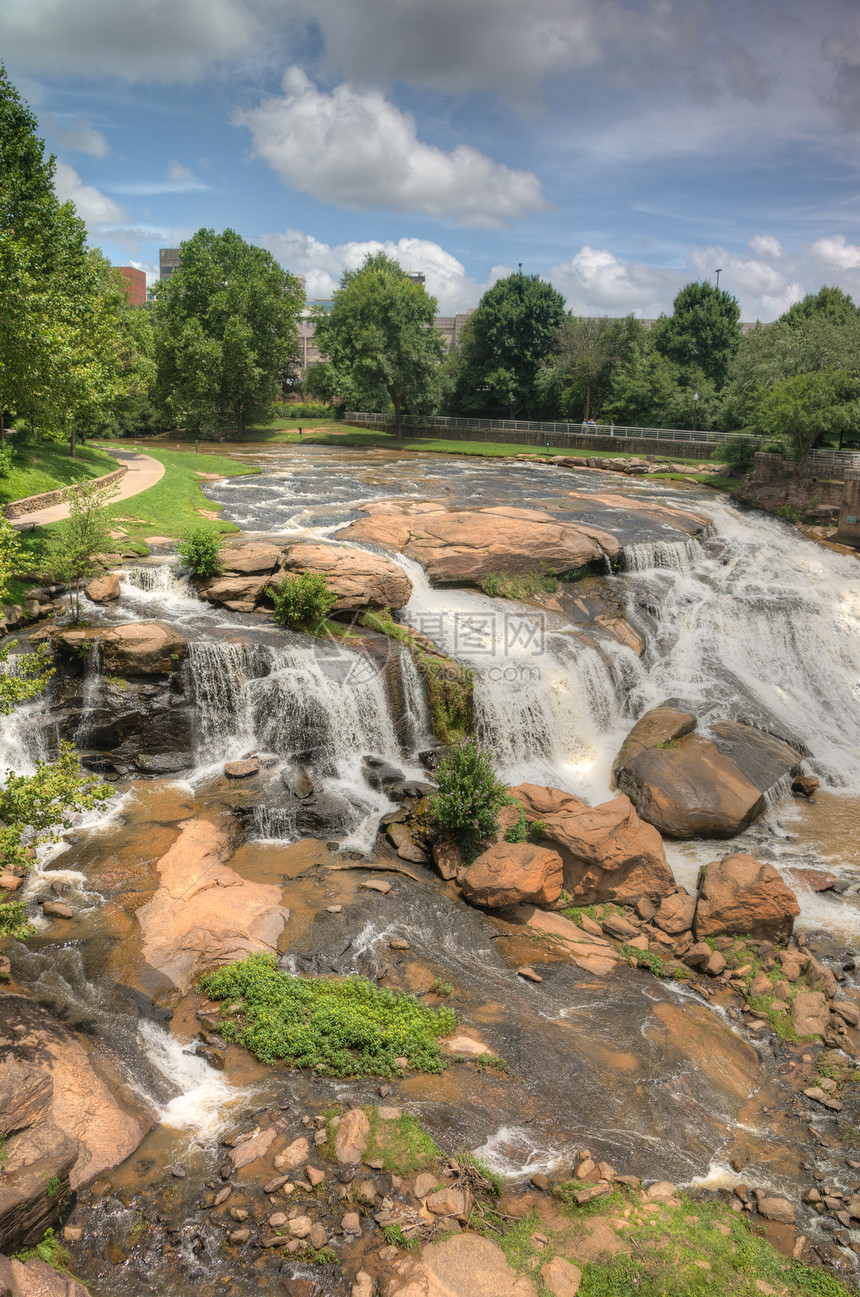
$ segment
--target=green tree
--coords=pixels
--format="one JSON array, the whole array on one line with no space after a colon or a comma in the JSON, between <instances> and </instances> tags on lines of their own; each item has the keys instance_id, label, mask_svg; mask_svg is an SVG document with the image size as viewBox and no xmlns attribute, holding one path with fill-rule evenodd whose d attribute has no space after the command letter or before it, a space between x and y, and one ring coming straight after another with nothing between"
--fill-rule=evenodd
<instances>
[{"instance_id":1,"label":"green tree","mask_svg":"<svg viewBox=\"0 0 860 1297\"><path fill-rule=\"evenodd\" d=\"M782 438L787 442L792 458L801 463L824 433L842 434L846 429L860 426L860 380L848 371L830 370L798 374L773 384L762 396L758 406L756 422L760 431L770 436Z\"/></svg>"},{"instance_id":2,"label":"green tree","mask_svg":"<svg viewBox=\"0 0 860 1297\"><path fill-rule=\"evenodd\" d=\"M697 369L712 381L718 390L726 382L731 360L740 342L740 309L734 296L706 282L692 282L684 287L674 299L672 316L661 315L652 328L652 341L657 351L684 369Z\"/></svg>"},{"instance_id":3,"label":"green tree","mask_svg":"<svg viewBox=\"0 0 860 1297\"><path fill-rule=\"evenodd\" d=\"M42 645L34 652L12 655L10 645L0 646L0 715L8 715L18 705L35 697L42 691L53 672L50 650L47 645ZM15 573L26 564L18 533L0 512L0 605L5 604L9 596L9 585Z\"/></svg>"},{"instance_id":4,"label":"green tree","mask_svg":"<svg viewBox=\"0 0 860 1297\"><path fill-rule=\"evenodd\" d=\"M299 281L281 268L269 252L249 244L230 228L221 234L203 228L180 247L181 265L157 289L156 322L157 396L167 416L194 432L232 425L241 437L247 424L269 419L282 374L298 350L298 316L305 302Z\"/></svg>"},{"instance_id":5,"label":"green tree","mask_svg":"<svg viewBox=\"0 0 860 1297\"><path fill-rule=\"evenodd\" d=\"M631 316L622 319L575 317L567 315L554 343L552 355L538 371L536 389L538 402L550 417L567 420L600 418L605 404L611 393L613 380L619 369L639 356L646 345L647 333L645 326Z\"/></svg>"},{"instance_id":6,"label":"green tree","mask_svg":"<svg viewBox=\"0 0 860 1297\"><path fill-rule=\"evenodd\" d=\"M117 483L101 485L97 481L78 483L65 489L63 497L70 510L69 520L57 537L48 556L48 566L55 578L69 585L71 618L76 625L80 620L81 607L80 602L81 583L94 576L102 570L99 554L110 550L112 542L109 534L110 526L105 509L117 492Z\"/></svg>"},{"instance_id":7,"label":"green tree","mask_svg":"<svg viewBox=\"0 0 860 1297\"><path fill-rule=\"evenodd\" d=\"M564 300L561 294L538 276L518 272L498 282L486 292L464 329L454 389L450 403L453 412L498 414L502 410L510 419L529 412L539 403L538 374L541 366L550 355L565 318Z\"/></svg>"},{"instance_id":8,"label":"green tree","mask_svg":"<svg viewBox=\"0 0 860 1297\"><path fill-rule=\"evenodd\" d=\"M404 414L420 415L434 409L437 400L439 371L445 353L443 337L433 326L438 302L420 285L409 279L398 263L381 252L368 255L359 270L345 272L335 293L330 313L317 312L316 341L321 353L329 359L333 371L328 374L340 396L349 395L364 408L375 410L393 409L396 439L401 440Z\"/></svg>"},{"instance_id":9,"label":"green tree","mask_svg":"<svg viewBox=\"0 0 860 1297\"><path fill-rule=\"evenodd\" d=\"M856 323L860 315L860 310L855 304L851 296L838 287L825 285L815 294L808 294L799 302L795 303L779 317L780 321L794 327L814 318L825 319L834 324Z\"/></svg>"}]
</instances>

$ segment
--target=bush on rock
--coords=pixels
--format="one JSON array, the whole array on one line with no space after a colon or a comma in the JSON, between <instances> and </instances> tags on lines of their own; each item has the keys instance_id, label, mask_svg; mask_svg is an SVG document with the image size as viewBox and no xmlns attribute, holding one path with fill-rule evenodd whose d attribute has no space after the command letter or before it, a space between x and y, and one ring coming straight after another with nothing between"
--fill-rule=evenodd
<instances>
[{"instance_id":1,"label":"bush on rock","mask_svg":"<svg viewBox=\"0 0 860 1297\"><path fill-rule=\"evenodd\" d=\"M271 589L274 602L273 617L276 623L285 627L298 630L315 627L324 621L337 601L337 595L330 589L325 575L320 573L305 573L291 577L284 577L279 587Z\"/></svg>"},{"instance_id":2,"label":"bush on rock","mask_svg":"<svg viewBox=\"0 0 860 1297\"><path fill-rule=\"evenodd\" d=\"M176 548L184 566L197 578L209 578L221 575L223 568L219 551L221 538L220 533L211 527L197 526L188 530L177 544Z\"/></svg>"},{"instance_id":3,"label":"bush on rock","mask_svg":"<svg viewBox=\"0 0 860 1297\"><path fill-rule=\"evenodd\" d=\"M491 753L473 735L453 747L436 765L434 775L439 791L431 800L431 810L437 824L461 846L464 860L474 860L479 842L496 833L498 812L508 799L506 787L496 777Z\"/></svg>"}]
</instances>

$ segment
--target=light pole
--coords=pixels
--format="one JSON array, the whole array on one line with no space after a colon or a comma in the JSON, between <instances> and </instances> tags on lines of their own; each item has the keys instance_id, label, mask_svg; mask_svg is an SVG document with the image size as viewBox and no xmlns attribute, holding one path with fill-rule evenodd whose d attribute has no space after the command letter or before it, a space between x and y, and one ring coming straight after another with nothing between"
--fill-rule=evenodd
<instances>
[{"instance_id":1,"label":"light pole","mask_svg":"<svg viewBox=\"0 0 860 1297\"><path fill-rule=\"evenodd\" d=\"M717 268L715 274L716 272L716 288L719 289L719 279L721 272L721 268Z\"/></svg>"},{"instance_id":2,"label":"light pole","mask_svg":"<svg viewBox=\"0 0 860 1297\"><path fill-rule=\"evenodd\" d=\"M698 431L697 430L697 418L698 404L700 397L698 391L696 391L693 396L694 404L694 432Z\"/></svg>"}]
</instances>

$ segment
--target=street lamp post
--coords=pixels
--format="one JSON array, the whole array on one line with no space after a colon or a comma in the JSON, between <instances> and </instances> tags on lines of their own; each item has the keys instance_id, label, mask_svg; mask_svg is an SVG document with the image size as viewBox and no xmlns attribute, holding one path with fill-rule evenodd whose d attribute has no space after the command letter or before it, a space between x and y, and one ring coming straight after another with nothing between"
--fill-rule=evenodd
<instances>
[{"instance_id":1,"label":"street lamp post","mask_svg":"<svg viewBox=\"0 0 860 1297\"><path fill-rule=\"evenodd\" d=\"M697 420L698 404L700 396L697 390L693 395L694 405L694 432L697 431Z\"/></svg>"}]
</instances>

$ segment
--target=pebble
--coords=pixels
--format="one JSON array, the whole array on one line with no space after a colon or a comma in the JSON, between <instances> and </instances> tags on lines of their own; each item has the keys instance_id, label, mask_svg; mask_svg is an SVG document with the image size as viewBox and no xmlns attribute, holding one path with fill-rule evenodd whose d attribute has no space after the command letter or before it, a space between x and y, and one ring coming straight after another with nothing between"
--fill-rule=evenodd
<instances>
[{"instance_id":1,"label":"pebble","mask_svg":"<svg viewBox=\"0 0 860 1297\"><path fill-rule=\"evenodd\" d=\"M183 1165L178 1165L171 1169L172 1176L178 1179L184 1179L188 1175L187 1170Z\"/></svg>"},{"instance_id":2,"label":"pebble","mask_svg":"<svg viewBox=\"0 0 860 1297\"><path fill-rule=\"evenodd\" d=\"M388 894L391 890L391 883L383 879L370 879L361 883L360 887L364 889L377 891L382 894Z\"/></svg>"},{"instance_id":3,"label":"pebble","mask_svg":"<svg viewBox=\"0 0 860 1297\"><path fill-rule=\"evenodd\" d=\"M2 874L0 877L0 889L8 891L16 891L22 885L23 879L15 875L9 874Z\"/></svg>"},{"instance_id":4,"label":"pebble","mask_svg":"<svg viewBox=\"0 0 860 1297\"><path fill-rule=\"evenodd\" d=\"M71 907L62 902L52 901L46 901L42 907L43 914L62 919L72 919L74 916L74 912Z\"/></svg>"},{"instance_id":5,"label":"pebble","mask_svg":"<svg viewBox=\"0 0 860 1297\"><path fill-rule=\"evenodd\" d=\"M300 1215L289 1221L288 1226L289 1233L296 1239L303 1239L309 1237L312 1227L312 1222L308 1216L304 1215Z\"/></svg>"},{"instance_id":6,"label":"pebble","mask_svg":"<svg viewBox=\"0 0 860 1297\"><path fill-rule=\"evenodd\" d=\"M312 1186L315 1187L322 1183L325 1179L325 1172L321 1169L309 1165L306 1169L306 1175Z\"/></svg>"},{"instance_id":7,"label":"pebble","mask_svg":"<svg viewBox=\"0 0 860 1297\"><path fill-rule=\"evenodd\" d=\"M287 1176L280 1176L268 1182L264 1187L262 1191L266 1194L273 1194L286 1185L288 1178Z\"/></svg>"},{"instance_id":8,"label":"pebble","mask_svg":"<svg viewBox=\"0 0 860 1297\"><path fill-rule=\"evenodd\" d=\"M402 950L407 951L411 949L410 944L402 938L395 938L389 943L392 950Z\"/></svg>"},{"instance_id":9,"label":"pebble","mask_svg":"<svg viewBox=\"0 0 860 1297\"><path fill-rule=\"evenodd\" d=\"M333 914L340 914L343 910L343 906L339 904L336 904L326 907L326 912Z\"/></svg>"},{"instance_id":10,"label":"pebble","mask_svg":"<svg viewBox=\"0 0 860 1297\"><path fill-rule=\"evenodd\" d=\"M218 1191L215 1197L213 1205L217 1207L223 1204L230 1196L233 1190L231 1185L228 1185Z\"/></svg>"},{"instance_id":11,"label":"pebble","mask_svg":"<svg viewBox=\"0 0 860 1297\"><path fill-rule=\"evenodd\" d=\"M268 1225L273 1228L277 1228L287 1223L288 1218L285 1212L277 1212L268 1218Z\"/></svg>"},{"instance_id":12,"label":"pebble","mask_svg":"<svg viewBox=\"0 0 860 1297\"><path fill-rule=\"evenodd\" d=\"M66 1225L63 1231L63 1237L65 1242L70 1243L75 1243L80 1242L83 1236L83 1228L79 1226L72 1226Z\"/></svg>"},{"instance_id":13,"label":"pebble","mask_svg":"<svg viewBox=\"0 0 860 1297\"><path fill-rule=\"evenodd\" d=\"M321 1223L317 1222L312 1225L309 1237L310 1242L313 1247L318 1250L326 1245L328 1236L324 1227Z\"/></svg>"},{"instance_id":14,"label":"pebble","mask_svg":"<svg viewBox=\"0 0 860 1297\"><path fill-rule=\"evenodd\" d=\"M542 976L536 973L534 969L529 966L523 966L516 969L517 974L525 979L535 983L539 983L542 982Z\"/></svg>"},{"instance_id":15,"label":"pebble","mask_svg":"<svg viewBox=\"0 0 860 1297\"><path fill-rule=\"evenodd\" d=\"M344 1233L349 1233L359 1235L361 1231L360 1215L356 1212L348 1212L343 1216L341 1224Z\"/></svg>"},{"instance_id":16,"label":"pebble","mask_svg":"<svg viewBox=\"0 0 860 1297\"><path fill-rule=\"evenodd\" d=\"M239 1245L248 1242L251 1237L251 1230L247 1227L229 1232L227 1242L231 1245Z\"/></svg>"},{"instance_id":17,"label":"pebble","mask_svg":"<svg viewBox=\"0 0 860 1297\"><path fill-rule=\"evenodd\" d=\"M243 1223L248 1220L249 1213L245 1208L234 1207L230 1209L229 1213L232 1219L238 1223Z\"/></svg>"}]
</instances>

